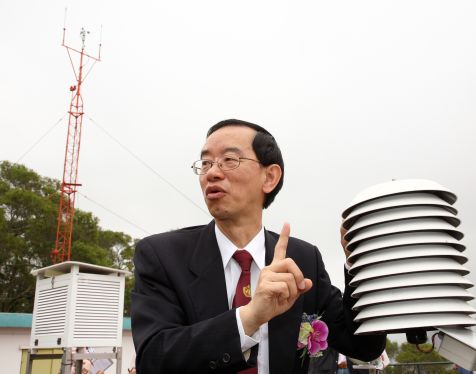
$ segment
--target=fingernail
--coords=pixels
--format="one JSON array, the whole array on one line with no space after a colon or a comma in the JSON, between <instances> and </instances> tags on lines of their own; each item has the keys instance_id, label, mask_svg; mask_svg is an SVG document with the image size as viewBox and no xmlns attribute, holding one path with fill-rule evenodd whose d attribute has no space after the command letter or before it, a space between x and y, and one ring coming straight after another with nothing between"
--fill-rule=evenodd
<instances>
[{"instance_id":1,"label":"fingernail","mask_svg":"<svg viewBox=\"0 0 476 374\"><path fill-rule=\"evenodd\" d=\"M304 280L300 282L298 286L298 288L302 290L305 289L305 282Z\"/></svg>"}]
</instances>

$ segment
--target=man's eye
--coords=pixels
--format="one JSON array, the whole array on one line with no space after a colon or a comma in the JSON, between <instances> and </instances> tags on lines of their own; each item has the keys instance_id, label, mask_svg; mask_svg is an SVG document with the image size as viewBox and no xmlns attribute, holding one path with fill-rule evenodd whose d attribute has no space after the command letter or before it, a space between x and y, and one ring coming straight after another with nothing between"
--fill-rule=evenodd
<instances>
[{"instance_id":1,"label":"man's eye","mask_svg":"<svg viewBox=\"0 0 476 374\"><path fill-rule=\"evenodd\" d=\"M236 164L239 163L239 159L232 157L224 157L222 163L228 168L235 167Z\"/></svg>"},{"instance_id":2,"label":"man's eye","mask_svg":"<svg viewBox=\"0 0 476 374\"><path fill-rule=\"evenodd\" d=\"M201 165L202 168L207 168L211 167L212 163L211 161L207 160L202 160Z\"/></svg>"}]
</instances>

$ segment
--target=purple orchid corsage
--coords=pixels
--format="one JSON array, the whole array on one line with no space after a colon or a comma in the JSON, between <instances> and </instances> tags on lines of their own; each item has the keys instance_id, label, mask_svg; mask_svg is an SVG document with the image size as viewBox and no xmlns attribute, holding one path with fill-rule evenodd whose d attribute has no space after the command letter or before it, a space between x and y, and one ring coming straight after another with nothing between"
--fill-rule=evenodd
<instances>
[{"instance_id":1,"label":"purple orchid corsage","mask_svg":"<svg viewBox=\"0 0 476 374\"><path fill-rule=\"evenodd\" d=\"M306 354L311 358L319 357L323 355L323 351L327 349L328 346L327 339L329 331L328 327L325 322L320 319L323 317L316 314L310 315L303 313L302 318L297 345L297 350L302 350L302 353L300 357L304 361Z\"/></svg>"}]
</instances>

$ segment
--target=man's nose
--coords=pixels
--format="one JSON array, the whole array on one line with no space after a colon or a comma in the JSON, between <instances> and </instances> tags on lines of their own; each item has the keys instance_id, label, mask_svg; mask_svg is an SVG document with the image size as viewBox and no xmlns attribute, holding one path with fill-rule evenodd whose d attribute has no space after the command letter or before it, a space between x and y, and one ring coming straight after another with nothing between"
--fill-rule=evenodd
<instances>
[{"instance_id":1,"label":"man's nose","mask_svg":"<svg viewBox=\"0 0 476 374\"><path fill-rule=\"evenodd\" d=\"M218 162L214 162L208 171L206 175L207 177L207 179L214 179L221 178L225 175L224 174L221 168L219 167Z\"/></svg>"}]
</instances>

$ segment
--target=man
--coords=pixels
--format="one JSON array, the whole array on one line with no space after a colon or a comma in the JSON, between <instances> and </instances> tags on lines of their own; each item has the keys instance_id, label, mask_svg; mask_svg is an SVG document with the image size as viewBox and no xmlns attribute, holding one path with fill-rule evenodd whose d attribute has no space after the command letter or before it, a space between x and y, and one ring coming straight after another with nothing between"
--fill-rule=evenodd
<instances>
[{"instance_id":1,"label":"man","mask_svg":"<svg viewBox=\"0 0 476 374\"><path fill-rule=\"evenodd\" d=\"M136 367L139 374L176 373L234 373L249 369L248 373L306 373L310 357L297 350L298 336L303 313L319 315L329 328L328 344L336 350L350 356L370 361L384 350L385 336L353 336L357 326L353 321L351 290L347 286L343 299L338 289L332 286L317 247L290 236L289 224L284 225L280 235L264 230L262 223L262 210L270 205L283 185L284 165L280 150L271 134L260 126L239 120L227 120L214 125L209 131L199 159L192 167L199 179L205 201L214 221L205 226L191 227L148 237L138 243L135 256L135 289L132 296L132 330L137 353ZM244 264L243 257L249 258L248 265ZM346 273L346 283L350 280Z\"/></svg>"}]
</instances>

